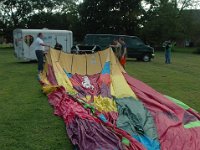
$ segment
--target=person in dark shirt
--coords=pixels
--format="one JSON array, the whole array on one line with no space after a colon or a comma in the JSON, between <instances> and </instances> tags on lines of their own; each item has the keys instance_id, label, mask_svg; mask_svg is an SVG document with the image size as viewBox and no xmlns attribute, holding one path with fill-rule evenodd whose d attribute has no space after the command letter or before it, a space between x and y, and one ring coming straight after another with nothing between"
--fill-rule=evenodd
<instances>
[{"instance_id":1,"label":"person in dark shirt","mask_svg":"<svg viewBox=\"0 0 200 150\"><path fill-rule=\"evenodd\" d=\"M171 42L169 41L167 41L165 47L165 62L166 64L170 64L171 62Z\"/></svg>"}]
</instances>

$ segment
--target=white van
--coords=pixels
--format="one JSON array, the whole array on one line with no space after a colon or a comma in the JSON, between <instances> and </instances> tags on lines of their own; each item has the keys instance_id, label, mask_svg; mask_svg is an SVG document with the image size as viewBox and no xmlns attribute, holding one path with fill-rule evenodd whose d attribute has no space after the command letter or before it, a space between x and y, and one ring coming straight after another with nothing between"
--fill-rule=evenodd
<instances>
[{"instance_id":1,"label":"white van","mask_svg":"<svg viewBox=\"0 0 200 150\"><path fill-rule=\"evenodd\" d=\"M38 33L40 33L40 32L44 34L44 42L54 48L57 42L58 43L61 45L62 45L62 50L65 52L70 53L71 49L71 48L73 45L73 38L72 31L64 30L58 30L40 29L15 29L13 32L13 36L14 48L15 56L21 60L29 61L32 60L36 60L36 57L34 49L35 45L35 41L37 37Z\"/></svg>"}]
</instances>

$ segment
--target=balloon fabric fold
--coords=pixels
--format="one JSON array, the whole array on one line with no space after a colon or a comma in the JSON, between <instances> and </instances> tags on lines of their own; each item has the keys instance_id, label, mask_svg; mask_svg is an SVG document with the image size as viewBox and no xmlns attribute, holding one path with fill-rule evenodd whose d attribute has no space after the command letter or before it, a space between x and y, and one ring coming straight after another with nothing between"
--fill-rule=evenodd
<instances>
[{"instance_id":1,"label":"balloon fabric fold","mask_svg":"<svg viewBox=\"0 0 200 150\"><path fill-rule=\"evenodd\" d=\"M127 74L114 54L111 48L109 48L92 54L69 54L51 49L46 55L45 68L42 74L38 75L42 88L43 92L47 94L49 102L54 107L54 114L62 118L66 126L66 131L72 143L77 146L80 150L164 150L199 150L200 146L200 114L182 102L169 96L166 96L158 92L144 83Z\"/></svg>"}]
</instances>

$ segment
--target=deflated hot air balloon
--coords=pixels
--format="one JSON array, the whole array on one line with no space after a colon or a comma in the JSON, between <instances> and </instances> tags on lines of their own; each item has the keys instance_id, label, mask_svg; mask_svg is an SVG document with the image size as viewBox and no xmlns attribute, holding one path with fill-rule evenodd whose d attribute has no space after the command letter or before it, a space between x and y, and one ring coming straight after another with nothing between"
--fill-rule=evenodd
<instances>
[{"instance_id":1,"label":"deflated hot air balloon","mask_svg":"<svg viewBox=\"0 0 200 150\"><path fill-rule=\"evenodd\" d=\"M120 64L111 49L108 49L91 54L68 54L51 49L46 56L45 71L39 75L39 80L42 85L43 92L47 94L49 102L54 108L54 114L62 118L66 125L66 130L71 142L81 150L157 150L199 150L200 146L200 117L199 113L180 101L160 93L155 90L144 83L128 75Z\"/></svg>"}]
</instances>

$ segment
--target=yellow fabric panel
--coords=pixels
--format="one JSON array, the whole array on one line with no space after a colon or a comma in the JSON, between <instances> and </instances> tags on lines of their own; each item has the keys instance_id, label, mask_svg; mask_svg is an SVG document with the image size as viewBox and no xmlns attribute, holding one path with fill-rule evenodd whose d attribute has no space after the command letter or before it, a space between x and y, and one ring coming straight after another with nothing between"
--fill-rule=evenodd
<instances>
[{"instance_id":1,"label":"yellow fabric panel","mask_svg":"<svg viewBox=\"0 0 200 150\"><path fill-rule=\"evenodd\" d=\"M111 81L112 87L114 91L113 93L115 94L114 96L118 98L128 97L132 97L136 98L136 96L134 92L133 92L129 86L120 70L118 61L116 58L116 57L113 52L110 53L111 61Z\"/></svg>"},{"instance_id":2,"label":"yellow fabric panel","mask_svg":"<svg viewBox=\"0 0 200 150\"><path fill-rule=\"evenodd\" d=\"M65 73L63 69L60 65L57 58L58 58L58 52L57 54L56 50L49 51L51 52L52 63L54 71L55 76L59 86L63 86L66 90L68 92L71 94L75 94L76 93L75 89L73 89L71 81L69 79Z\"/></svg>"},{"instance_id":3,"label":"yellow fabric panel","mask_svg":"<svg viewBox=\"0 0 200 150\"><path fill-rule=\"evenodd\" d=\"M57 86L45 85L47 86L43 86L42 89L45 94L48 94L56 90L59 86Z\"/></svg>"},{"instance_id":4,"label":"yellow fabric panel","mask_svg":"<svg viewBox=\"0 0 200 150\"><path fill-rule=\"evenodd\" d=\"M117 112L117 109L115 101L107 97L100 97L102 96L96 97L95 95L93 104L98 111L103 112Z\"/></svg>"},{"instance_id":5,"label":"yellow fabric panel","mask_svg":"<svg viewBox=\"0 0 200 150\"><path fill-rule=\"evenodd\" d=\"M39 77L43 84L42 89L45 94L48 94L52 92L58 88L56 87L60 87L56 85L57 86L53 86L49 81L47 78L48 69L47 66L49 64L45 63L44 71L43 72L39 74Z\"/></svg>"},{"instance_id":6,"label":"yellow fabric panel","mask_svg":"<svg viewBox=\"0 0 200 150\"><path fill-rule=\"evenodd\" d=\"M47 85L51 85L46 76L46 72L42 72L44 73L40 73L39 77L40 79L43 83L43 84Z\"/></svg>"},{"instance_id":7,"label":"yellow fabric panel","mask_svg":"<svg viewBox=\"0 0 200 150\"><path fill-rule=\"evenodd\" d=\"M59 58L60 54L60 51L52 49L50 51L50 57L52 61L52 63L55 62L57 62Z\"/></svg>"},{"instance_id":8,"label":"yellow fabric panel","mask_svg":"<svg viewBox=\"0 0 200 150\"><path fill-rule=\"evenodd\" d=\"M102 65L100 59L101 59L99 53L94 53L96 54L92 54L86 55L87 61L87 75L92 75L98 73L100 73L102 69Z\"/></svg>"},{"instance_id":9,"label":"yellow fabric panel","mask_svg":"<svg viewBox=\"0 0 200 150\"><path fill-rule=\"evenodd\" d=\"M115 93L112 82L111 81L110 87L110 91L112 96L115 96ZM112 79L112 78L111 77L111 79Z\"/></svg>"},{"instance_id":10,"label":"yellow fabric panel","mask_svg":"<svg viewBox=\"0 0 200 150\"><path fill-rule=\"evenodd\" d=\"M51 55L50 51L52 50L51 48L47 54L45 54L45 62L46 62L51 65L52 64Z\"/></svg>"},{"instance_id":11,"label":"yellow fabric panel","mask_svg":"<svg viewBox=\"0 0 200 150\"><path fill-rule=\"evenodd\" d=\"M71 73L71 68L72 70L71 64L72 66L72 60L73 54L67 54L63 52L62 51L62 55L60 57L59 62L62 68L63 68L69 73Z\"/></svg>"},{"instance_id":12,"label":"yellow fabric panel","mask_svg":"<svg viewBox=\"0 0 200 150\"><path fill-rule=\"evenodd\" d=\"M45 74L42 76L46 76L47 73L48 75L48 63L45 63L44 66L43 74Z\"/></svg>"},{"instance_id":13,"label":"yellow fabric panel","mask_svg":"<svg viewBox=\"0 0 200 150\"><path fill-rule=\"evenodd\" d=\"M51 49L50 52L51 55L47 54L48 63L51 64L50 60L52 60L54 62L59 62L61 67L65 69L68 72L74 74L76 73L82 75L91 75L96 74L101 72L105 62L109 60L109 57L108 57L111 50L109 47L108 49L92 54L81 55L71 54L67 54L61 51Z\"/></svg>"},{"instance_id":14,"label":"yellow fabric panel","mask_svg":"<svg viewBox=\"0 0 200 150\"><path fill-rule=\"evenodd\" d=\"M100 54L102 67L103 67L105 63L108 59L108 56L110 56L110 51L112 51L112 49L110 48L107 49L102 51L97 52Z\"/></svg>"},{"instance_id":15,"label":"yellow fabric panel","mask_svg":"<svg viewBox=\"0 0 200 150\"><path fill-rule=\"evenodd\" d=\"M60 85L64 86L67 92L71 93L69 94L74 94L76 93L75 89L73 89L71 81L69 79L63 70L58 62L56 62L56 70L53 70L57 73L55 73L57 81L59 84Z\"/></svg>"},{"instance_id":16,"label":"yellow fabric panel","mask_svg":"<svg viewBox=\"0 0 200 150\"><path fill-rule=\"evenodd\" d=\"M126 72L122 66L119 61L116 61L118 66L119 66L120 71L124 73L126 73Z\"/></svg>"},{"instance_id":17,"label":"yellow fabric panel","mask_svg":"<svg viewBox=\"0 0 200 150\"><path fill-rule=\"evenodd\" d=\"M59 51L53 50L50 51L50 56L47 56L48 59L51 58L54 71L58 84L63 86L67 89L66 90L71 92L71 94L75 92L69 79L65 73L63 69L63 68L67 70L70 74L71 65L72 63L72 74L76 73L81 75L85 75L87 74L91 75L93 74L100 73L105 62L109 60L111 61L111 87L110 85L112 95L119 98L123 97L127 97L131 96L136 98L136 96L127 83L122 73L124 70L121 66L119 62L116 58L113 52L109 47L108 49L99 52L95 54L87 55L79 55L65 54ZM47 82L44 78L43 81Z\"/></svg>"},{"instance_id":18,"label":"yellow fabric panel","mask_svg":"<svg viewBox=\"0 0 200 150\"><path fill-rule=\"evenodd\" d=\"M75 55L74 53L73 57L72 66L73 64L72 69L72 74L76 74L75 73L82 75L86 75L86 56L84 55Z\"/></svg>"},{"instance_id":19,"label":"yellow fabric panel","mask_svg":"<svg viewBox=\"0 0 200 150\"><path fill-rule=\"evenodd\" d=\"M59 82L64 82L61 80L67 81L68 84L72 87L71 81L69 79L65 73L63 69L60 65L59 60L58 62L58 57L60 58L63 56L59 56L60 51L54 50L50 51L51 53L52 64L54 69L54 73L56 76L56 73L59 80ZM61 78L63 77L63 79L59 79Z\"/></svg>"}]
</instances>

